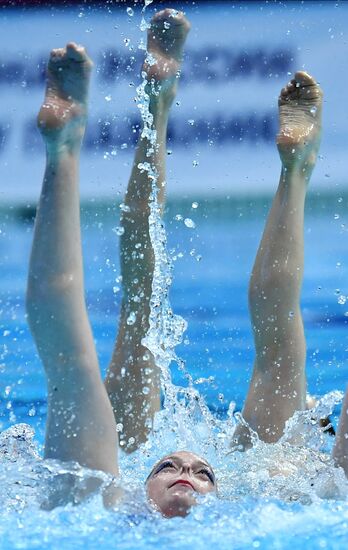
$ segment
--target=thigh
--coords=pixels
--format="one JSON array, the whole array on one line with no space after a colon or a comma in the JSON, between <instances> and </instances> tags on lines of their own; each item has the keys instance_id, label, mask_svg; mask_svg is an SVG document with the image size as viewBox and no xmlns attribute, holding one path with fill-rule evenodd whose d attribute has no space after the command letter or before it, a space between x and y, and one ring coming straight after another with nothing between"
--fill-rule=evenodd
<instances>
[{"instance_id":1,"label":"thigh","mask_svg":"<svg viewBox=\"0 0 348 550\"><path fill-rule=\"evenodd\" d=\"M256 431L259 437L266 442L273 442L278 440L283 433L285 423L297 410L305 410L306 388L305 369L306 347L301 313L298 308L286 329L273 332L271 336L266 336L262 338L255 338L256 343L256 355L253 373L243 410L243 417L252 430ZM237 429L236 436L238 444L246 445L250 444L250 432L245 426L241 426ZM279 337L274 335L279 332Z\"/></svg>"}]
</instances>

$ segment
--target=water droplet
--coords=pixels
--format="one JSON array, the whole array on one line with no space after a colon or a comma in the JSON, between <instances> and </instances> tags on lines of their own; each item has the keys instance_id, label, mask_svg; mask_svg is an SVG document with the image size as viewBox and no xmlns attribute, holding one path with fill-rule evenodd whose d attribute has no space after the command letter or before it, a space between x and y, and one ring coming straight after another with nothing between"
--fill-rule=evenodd
<instances>
[{"instance_id":1,"label":"water droplet","mask_svg":"<svg viewBox=\"0 0 348 550\"><path fill-rule=\"evenodd\" d=\"M172 150L167 150L167 154L168 156L172 155Z\"/></svg>"},{"instance_id":2,"label":"water droplet","mask_svg":"<svg viewBox=\"0 0 348 550\"><path fill-rule=\"evenodd\" d=\"M143 39L141 37L138 47L139 51L140 50L146 51L146 45ZM143 77L143 74L140 75Z\"/></svg>"},{"instance_id":3,"label":"water droplet","mask_svg":"<svg viewBox=\"0 0 348 550\"><path fill-rule=\"evenodd\" d=\"M193 220L189 218L185 218L184 223L186 227L191 228L195 228L196 226Z\"/></svg>"},{"instance_id":4,"label":"water droplet","mask_svg":"<svg viewBox=\"0 0 348 550\"><path fill-rule=\"evenodd\" d=\"M142 392L144 395L148 395L150 392L150 388L146 386L144 386L142 390Z\"/></svg>"},{"instance_id":5,"label":"water droplet","mask_svg":"<svg viewBox=\"0 0 348 550\"><path fill-rule=\"evenodd\" d=\"M7 336L11 333L10 332L9 330L4 330L3 335L3 336Z\"/></svg>"},{"instance_id":6,"label":"water droplet","mask_svg":"<svg viewBox=\"0 0 348 550\"><path fill-rule=\"evenodd\" d=\"M150 24L146 22L145 18L143 16L140 24L140 30L143 32L150 28Z\"/></svg>"},{"instance_id":7,"label":"water droplet","mask_svg":"<svg viewBox=\"0 0 348 550\"><path fill-rule=\"evenodd\" d=\"M347 300L347 296L343 295L340 295L338 298L338 302L340 305L344 305L345 304Z\"/></svg>"},{"instance_id":8,"label":"water droplet","mask_svg":"<svg viewBox=\"0 0 348 550\"><path fill-rule=\"evenodd\" d=\"M122 423L118 423L117 425L116 423L116 431L118 432L122 432L123 430L123 425Z\"/></svg>"},{"instance_id":9,"label":"water droplet","mask_svg":"<svg viewBox=\"0 0 348 550\"><path fill-rule=\"evenodd\" d=\"M294 316L294 311L289 311L288 317L291 318L295 317Z\"/></svg>"},{"instance_id":10,"label":"water droplet","mask_svg":"<svg viewBox=\"0 0 348 550\"><path fill-rule=\"evenodd\" d=\"M341 197L339 197L337 202L340 203L344 202L343 201L343 198Z\"/></svg>"},{"instance_id":11,"label":"water droplet","mask_svg":"<svg viewBox=\"0 0 348 550\"><path fill-rule=\"evenodd\" d=\"M127 48L130 43L130 39L129 38L125 38L124 41L125 46L126 46Z\"/></svg>"},{"instance_id":12,"label":"water droplet","mask_svg":"<svg viewBox=\"0 0 348 550\"><path fill-rule=\"evenodd\" d=\"M201 255L197 255L196 258L197 262L200 262L202 258L202 256Z\"/></svg>"},{"instance_id":13,"label":"water droplet","mask_svg":"<svg viewBox=\"0 0 348 550\"><path fill-rule=\"evenodd\" d=\"M134 325L134 324L136 320L136 316L135 312L131 312L128 317L126 321L128 326Z\"/></svg>"},{"instance_id":14,"label":"water droplet","mask_svg":"<svg viewBox=\"0 0 348 550\"><path fill-rule=\"evenodd\" d=\"M193 126L195 122L195 120L193 119L188 119L188 121L187 121L189 125Z\"/></svg>"},{"instance_id":15,"label":"water droplet","mask_svg":"<svg viewBox=\"0 0 348 550\"><path fill-rule=\"evenodd\" d=\"M123 235L125 231L124 227L121 226L114 228L114 232L119 236Z\"/></svg>"},{"instance_id":16,"label":"water droplet","mask_svg":"<svg viewBox=\"0 0 348 550\"><path fill-rule=\"evenodd\" d=\"M134 11L131 7L127 7L127 11L126 9L128 16L132 17L134 15Z\"/></svg>"},{"instance_id":17,"label":"water droplet","mask_svg":"<svg viewBox=\"0 0 348 550\"><path fill-rule=\"evenodd\" d=\"M119 207L121 211L126 212L130 212L130 207L127 205L123 203L121 203Z\"/></svg>"},{"instance_id":18,"label":"water droplet","mask_svg":"<svg viewBox=\"0 0 348 550\"><path fill-rule=\"evenodd\" d=\"M192 163L193 166L195 167L199 165L199 161L195 160L193 160Z\"/></svg>"},{"instance_id":19,"label":"water droplet","mask_svg":"<svg viewBox=\"0 0 348 550\"><path fill-rule=\"evenodd\" d=\"M340 215L337 213L334 214L334 219L336 220L340 218Z\"/></svg>"},{"instance_id":20,"label":"water droplet","mask_svg":"<svg viewBox=\"0 0 348 550\"><path fill-rule=\"evenodd\" d=\"M109 102L112 100L112 96L110 95L106 95L105 98L106 101Z\"/></svg>"},{"instance_id":21,"label":"water droplet","mask_svg":"<svg viewBox=\"0 0 348 550\"><path fill-rule=\"evenodd\" d=\"M121 146L121 150L127 149L128 148L128 144L126 143L122 143Z\"/></svg>"},{"instance_id":22,"label":"water droplet","mask_svg":"<svg viewBox=\"0 0 348 550\"><path fill-rule=\"evenodd\" d=\"M338 295L341 293L340 289L335 289L335 294Z\"/></svg>"},{"instance_id":23,"label":"water droplet","mask_svg":"<svg viewBox=\"0 0 348 550\"><path fill-rule=\"evenodd\" d=\"M199 205L198 202L193 202L191 206L192 206L193 209L197 209Z\"/></svg>"},{"instance_id":24,"label":"water droplet","mask_svg":"<svg viewBox=\"0 0 348 550\"><path fill-rule=\"evenodd\" d=\"M166 21L164 21L164 28L168 30L170 27L170 23Z\"/></svg>"},{"instance_id":25,"label":"water droplet","mask_svg":"<svg viewBox=\"0 0 348 550\"><path fill-rule=\"evenodd\" d=\"M176 222L177 221L179 221L183 220L183 216L181 214L177 214L175 217Z\"/></svg>"},{"instance_id":26,"label":"water droplet","mask_svg":"<svg viewBox=\"0 0 348 550\"><path fill-rule=\"evenodd\" d=\"M310 112L313 116L316 115L317 111L318 110L316 106L312 106L314 107L311 107Z\"/></svg>"}]
</instances>

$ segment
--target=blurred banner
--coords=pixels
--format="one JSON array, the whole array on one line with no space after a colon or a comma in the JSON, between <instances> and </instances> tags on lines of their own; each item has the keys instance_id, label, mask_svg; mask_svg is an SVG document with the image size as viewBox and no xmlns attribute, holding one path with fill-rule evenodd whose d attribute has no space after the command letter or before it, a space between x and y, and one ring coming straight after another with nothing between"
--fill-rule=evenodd
<instances>
[{"instance_id":1,"label":"blurred banner","mask_svg":"<svg viewBox=\"0 0 348 550\"><path fill-rule=\"evenodd\" d=\"M264 193L273 191L277 183L280 167L274 140L277 129L277 98L279 91L297 69L305 69L319 79L325 94L323 137L320 157L313 179L314 188L335 191L347 187L348 111L345 97L348 89L347 62L348 3L265 3L261 2L225 3L212 2L197 6L193 3L184 7L192 26L187 45L179 93L171 114L168 149L168 194L178 196L227 195ZM81 160L81 194L83 198L120 198L129 176L140 117L134 101L146 36L140 29L142 15L138 1L133 8L100 6L40 9L1 10L0 21L2 48L0 56L0 95L2 108L0 114L0 202L26 201L33 203L37 200L44 169L44 147L36 126L35 117L43 97L45 64L50 50L72 40L85 45L95 64L90 99L90 117ZM157 5L154 1L144 14L148 22Z\"/></svg>"}]
</instances>

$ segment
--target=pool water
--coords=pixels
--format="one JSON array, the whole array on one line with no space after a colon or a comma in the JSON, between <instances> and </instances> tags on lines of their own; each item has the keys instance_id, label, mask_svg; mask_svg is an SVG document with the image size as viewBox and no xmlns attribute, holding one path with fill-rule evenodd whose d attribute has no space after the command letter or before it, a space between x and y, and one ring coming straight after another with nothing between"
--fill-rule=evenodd
<instances>
[{"instance_id":1,"label":"pool water","mask_svg":"<svg viewBox=\"0 0 348 550\"><path fill-rule=\"evenodd\" d=\"M172 438L158 443L165 420L159 415L157 436L136 457L122 458L123 478L131 488L128 505L116 511L104 511L99 493L80 506L65 505L49 512L40 509L38 496L47 472L36 452L42 453L46 405L46 393L44 374L25 321L24 300L26 275L33 229L31 207L1 209L0 243L2 283L0 291L0 369L1 391L0 426L1 482L4 498L1 507L0 531L2 548L95 548L101 544L109 548L150 548L154 546L173 548L205 548L214 544L220 548L344 548L348 541L347 528L348 512L346 483L341 471L333 469L327 454L333 438L311 428L310 417L295 420L307 435L305 443L294 452L286 439L274 446L257 445L251 453L227 455L217 467L221 482L221 499L208 498L185 519L164 520L151 512L134 514L129 503L139 508L145 499L139 487L150 465L165 446L174 444ZM175 385L187 386L186 371L190 374L216 422L216 432L221 439L227 432L218 427L227 420L231 401L236 411L241 409L247 389L253 361L253 345L247 309L247 283L270 202L268 197L215 200L195 197L170 202L166 214L168 246L174 264L174 280L171 297L174 312L187 319L188 327L177 353L186 362L184 371L173 364L172 375ZM309 392L322 397L334 390L344 390L348 376L346 326L348 319L347 196L313 193L308 200L305 229L306 257L302 302L308 348L307 369ZM117 228L119 221L118 205L91 203L83 204L82 215L87 303L102 370L106 370L116 332L120 301ZM269 467L286 458L292 475L268 477ZM336 424L340 408L338 395L334 394L323 407L333 410L332 421ZM18 433L4 431L21 423L31 425L35 431L33 449L29 428L17 427ZM195 227L186 227L185 218L193 219ZM204 440L204 418L202 422L200 438ZM325 491L333 498L322 500ZM221 457L223 444L214 458ZM207 448L213 460L215 451Z\"/></svg>"}]
</instances>

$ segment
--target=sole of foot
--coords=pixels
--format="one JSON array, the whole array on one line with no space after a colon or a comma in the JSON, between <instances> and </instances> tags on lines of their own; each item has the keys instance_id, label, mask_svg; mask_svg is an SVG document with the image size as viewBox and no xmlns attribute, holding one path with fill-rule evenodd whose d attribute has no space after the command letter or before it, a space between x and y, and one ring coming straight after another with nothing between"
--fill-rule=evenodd
<instances>
[{"instance_id":1,"label":"sole of foot","mask_svg":"<svg viewBox=\"0 0 348 550\"><path fill-rule=\"evenodd\" d=\"M302 71L295 72L294 78L282 89L278 102L279 110L280 129L277 138L277 144L283 165L287 168L295 165L300 166L304 169L313 167L315 163L317 154L319 148L321 135L321 125L322 103L323 94L319 85L312 76Z\"/></svg>"},{"instance_id":2,"label":"sole of foot","mask_svg":"<svg viewBox=\"0 0 348 550\"><path fill-rule=\"evenodd\" d=\"M142 69L146 74L147 81L153 85L153 91L157 94L172 100L175 95L177 81L180 75L180 71L185 41L190 28L190 24L183 13L173 9L164 9L155 14L151 21L150 27L148 31L147 46L147 56Z\"/></svg>"},{"instance_id":3,"label":"sole of foot","mask_svg":"<svg viewBox=\"0 0 348 550\"><path fill-rule=\"evenodd\" d=\"M93 64L83 47L71 42L65 48L55 49L51 52L47 68L47 81L45 97L38 115L38 126L47 144L54 145L66 145L70 147L80 144L84 133L87 115L87 105L90 76Z\"/></svg>"}]
</instances>

